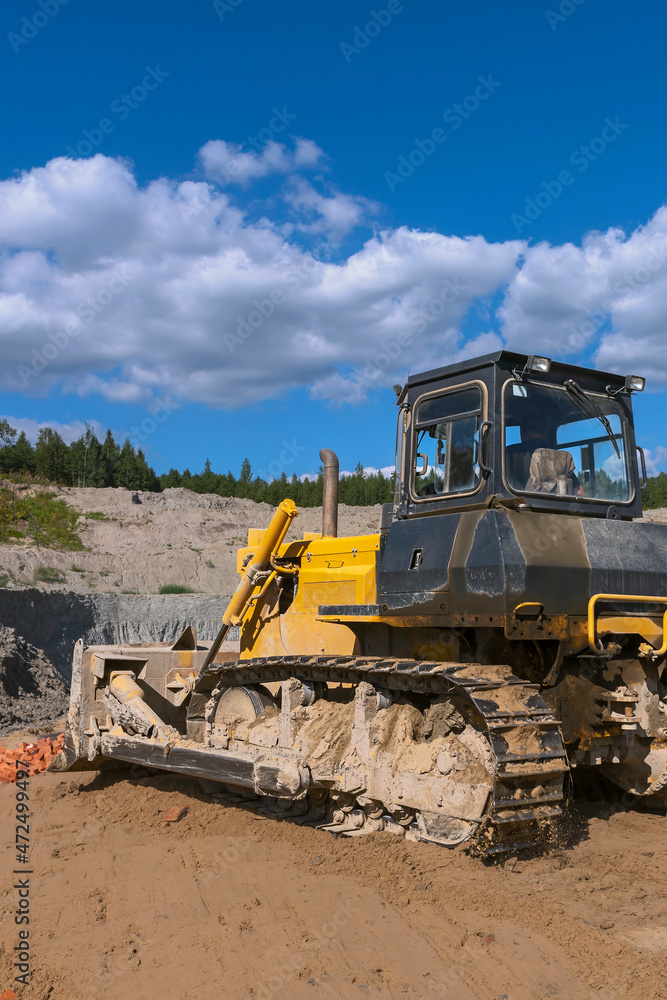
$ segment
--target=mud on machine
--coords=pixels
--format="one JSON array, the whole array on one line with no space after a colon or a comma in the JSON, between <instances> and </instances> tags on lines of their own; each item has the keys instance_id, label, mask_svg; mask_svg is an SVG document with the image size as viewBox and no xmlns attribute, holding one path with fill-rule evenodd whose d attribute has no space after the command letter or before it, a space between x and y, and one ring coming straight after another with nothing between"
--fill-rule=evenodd
<instances>
[{"instance_id":1,"label":"mud on machine","mask_svg":"<svg viewBox=\"0 0 667 1000\"><path fill-rule=\"evenodd\" d=\"M268 528L251 528L236 561L241 583L223 615L221 632L213 643L198 642L191 627L172 645L75 646L67 747L57 762L59 769L96 769L119 760L218 781L276 814L352 836L380 830L446 845L468 842L472 851L487 855L546 841L563 800L565 777L572 768L597 767L622 790L661 809L667 807L667 525L637 522L647 470L633 427L632 398L645 381L556 363L546 358L503 352L412 376L395 389L398 415L394 496L375 535L337 536L338 459L324 449L323 532L285 537L298 511L289 499L280 504ZM240 625L240 653L220 650L230 626Z\"/></svg>"}]
</instances>

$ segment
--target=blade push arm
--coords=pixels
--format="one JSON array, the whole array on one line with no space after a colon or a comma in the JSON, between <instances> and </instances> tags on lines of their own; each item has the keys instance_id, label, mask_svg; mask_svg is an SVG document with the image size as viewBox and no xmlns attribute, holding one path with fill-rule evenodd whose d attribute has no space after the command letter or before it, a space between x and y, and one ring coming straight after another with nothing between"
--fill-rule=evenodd
<instances>
[{"instance_id":1,"label":"blade push arm","mask_svg":"<svg viewBox=\"0 0 667 1000\"><path fill-rule=\"evenodd\" d=\"M255 588L264 582L266 572L272 564L274 555L281 544L294 518L298 515L298 511L292 500L286 499L278 507L253 557L244 571L243 577L222 616L222 626L208 653L200 672L201 677L215 657L230 627L241 622L246 611Z\"/></svg>"}]
</instances>

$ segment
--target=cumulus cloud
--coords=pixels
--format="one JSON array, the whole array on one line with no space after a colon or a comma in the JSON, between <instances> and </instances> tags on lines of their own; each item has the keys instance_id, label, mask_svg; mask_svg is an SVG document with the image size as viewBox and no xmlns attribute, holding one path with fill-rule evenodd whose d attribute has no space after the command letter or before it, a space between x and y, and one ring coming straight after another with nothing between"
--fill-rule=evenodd
<instances>
[{"instance_id":1,"label":"cumulus cloud","mask_svg":"<svg viewBox=\"0 0 667 1000\"><path fill-rule=\"evenodd\" d=\"M60 434L67 445L84 436L87 427L83 421L74 421L70 423L62 423L54 421L39 422L30 418L19 418L6 415L0 418L6 420L12 428L16 429L19 433L24 432L29 441L34 445L42 428L48 427ZM88 425L99 440L103 440L106 435L106 429L97 420L90 420Z\"/></svg>"},{"instance_id":2,"label":"cumulus cloud","mask_svg":"<svg viewBox=\"0 0 667 1000\"><path fill-rule=\"evenodd\" d=\"M645 453L647 472L648 476L656 476L662 470L667 469L667 447L663 446L658 446L653 450L645 449Z\"/></svg>"},{"instance_id":3,"label":"cumulus cloud","mask_svg":"<svg viewBox=\"0 0 667 1000\"><path fill-rule=\"evenodd\" d=\"M581 246L528 245L520 239L493 243L481 236L459 237L401 227L368 233L353 253L336 255L331 247L354 227L366 225L378 206L294 173L321 160L321 149L306 140L297 140L293 149L271 142L259 153L246 153L218 140L200 152L209 179L179 181L163 177L139 186L129 163L100 155L75 161L62 157L0 183L3 249L0 255L0 387L39 396L54 389L133 404L165 397L226 408L240 407L301 387L334 404L361 402L371 390L402 380L407 370L423 370L507 346L575 359L580 351L593 349L600 367L650 373L649 386L667 385L667 344L661 327L667 286L667 210L661 208L647 225L628 235L616 229L587 235ZM213 181L216 166L228 165L235 157L247 182L276 172L278 189L266 202L244 204ZM503 296L499 314L493 317L490 303ZM315 249L327 242L326 260Z\"/></svg>"},{"instance_id":4,"label":"cumulus cloud","mask_svg":"<svg viewBox=\"0 0 667 1000\"><path fill-rule=\"evenodd\" d=\"M300 177L294 177L291 185L283 195L283 199L301 220L284 228L287 233L293 229L310 234L325 234L335 241L339 240L380 210L380 206L366 198L342 193L334 190L328 195L322 194L308 181Z\"/></svg>"},{"instance_id":5,"label":"cumulus cloud","mask_svg":"<svg viewBox=\"0 0 667 1000\"><path fill-rule=\"evenodd\" d=\"M240 145L222 140L212 140L205 144L198 153L206 176L217 183L247 185L254 180L273 174L287 174L305 168L316 167L324 157L322 150L312 140L297 138L292 151L284 144L269 140L263 147L260 152L244 151Z\"/></svg>"},{"instance_id":6,"label":"cumulus cloud","mask_svg":"<svg viewBox=\"0 0 667 1000\"><path fill-rule=\"evenodd\" d=\"M652 385L667 385L667 340L665 336L665 307L667 303L667 207L661 207L647 224L628 236L618 228L587 234L579 248L571 243L555 247L543 242L527 250L524 261L510 285L504 302L499 311L508 347L520 350L533 350L536 344L553 345L562 358L574 356L592 346L596 363L600 369L627 371L638 369L649 372Z\"/></svg>"}]
</instances>

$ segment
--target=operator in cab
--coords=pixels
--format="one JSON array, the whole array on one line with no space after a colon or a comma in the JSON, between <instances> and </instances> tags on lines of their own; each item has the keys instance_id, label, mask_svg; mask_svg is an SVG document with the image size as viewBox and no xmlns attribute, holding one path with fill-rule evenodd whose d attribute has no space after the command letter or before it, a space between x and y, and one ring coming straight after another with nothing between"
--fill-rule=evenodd
<instances>
[{"instance_id":1,"label":"operator in cab","mask_svg":"<svg viewBox=\"0 0 667 1000\"><path fill-rule=\"evenodd\" d=\"M539 492L584 496L585 492L575 473L575 464L571 452L552 448L549 440L553 430L549 417L535 410L524 416L520 423L520 443L508 446L506 450L507 473L510 486L514 489L530 493Z\"/></svg>"}]
</instances>

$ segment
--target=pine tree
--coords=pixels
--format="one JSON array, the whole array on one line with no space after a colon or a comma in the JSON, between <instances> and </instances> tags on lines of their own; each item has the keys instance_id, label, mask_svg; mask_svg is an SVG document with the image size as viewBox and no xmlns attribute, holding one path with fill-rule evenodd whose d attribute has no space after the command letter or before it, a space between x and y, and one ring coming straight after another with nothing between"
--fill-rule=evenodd
<instances>
[{"instance_id":1,"label":"pine tree","mask_svg":"<svg viewBox=\"0 0 667 1000\"><path fill-rule=\"evenodd\" d=\"M252 478L252 474L251 465L247 457L243 461L238 482L238 490L237 495L240 497L249 497Z\"/></svg>"},{"instance_id":2,"label":"pine tree","mask_svg":"<svg viewBox=\"0 0 667 1000\"><path fill-rule=\"evenodd\" d=\"M32 474L35 472L35 452L24 431L22 431L15 443L6 445L0 449L0 471L7 473L19 473L24 472ZM12 435L6 435L4 439L12 442ZM9 429L15 434L14 428Z\"/></svg>"},{"instance_id":3,"label":"pine tree","mask_svg":"<svg viewBox=\"0 0 667 1000\"><path fill-rule=\"evenodd\" d=\"M116 471L120 456L120 447L115 441L110 430L107 430L106 437L101 449L100 472L100 484L109 487L116 485Z\"/></svg>"},{"instance_id":4,"label":"pine tree","mask_svg":"<svg viewBox=\"0 0 667 1000\"><path fill-rule=\"evenodd\" d=\"M10 460L12 469L17 472L26 471L30 473L35 473L36 467L35 451L28 439L24 431L22 431L19 436L16 442L11 449L11 456Z\"/></svg>"},{"instance_id":5,"label":"pine tree","mask_svg":"<svg viewBox=\"0 0 667 1000\"><path fill-rule=\"evenodd\" d=\"M13 443L17 433L16 429L12 428L9 424L6 419L0 419L0 445L5 446L11 446Z\"/></svg>"},{"instance_id":6,"label":"pine tree","mask_svg":"<svg viewBox=\"0 0 667 1000\"><path fill-rule=\"evenodd\" d=\"M115 480L114 485L130 489L139 489L139 472L135 453L130 443L129 439L126 439L121 451L115 471Z\"/></svg>"},{"instance_id":7,"label":"pine tree","mask_svg":"<svg viewBox=\"0 0 667 1000\"><path fill-rule=\"evenodd\" d=\"M136 474L137 488L145 491L154 492L159 491L159 481L154 471L148 464L145 458L143 451L139 449L136 454Z\"/></svg>"},{"instance_id":8,"label":"pine tree","mask_svg":"<svg viewBox=\"0 0 667 1000\"><path fill-rule=\"evenodd\" d=\"M161 490L178 487L181 485L181 477L177 470L172 467L167 474L162 474L160 477L160 486Z\"/></svg>"},{"instance_id":9,"label":"pine tree","mask_svg":"<svg viewBox=\"0 0 667 1000\"><path fill-rule=\"evenodd\" d=\"M60 434L49 427L45 427L40 430L35 450L36 473L55 483L62 483L65 478L65 464L67 452L67 447Z\"/></svg>"}]
</instances>

